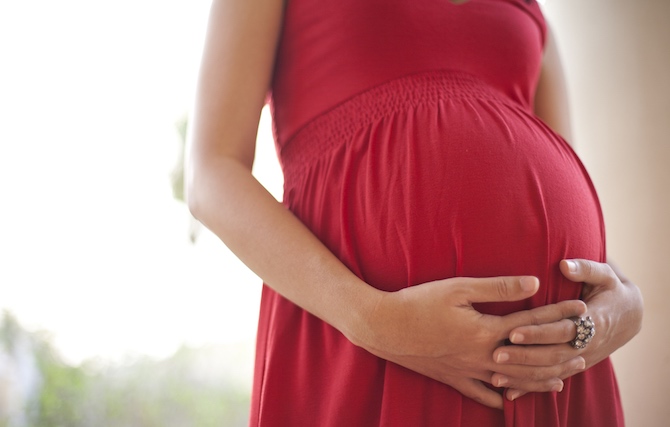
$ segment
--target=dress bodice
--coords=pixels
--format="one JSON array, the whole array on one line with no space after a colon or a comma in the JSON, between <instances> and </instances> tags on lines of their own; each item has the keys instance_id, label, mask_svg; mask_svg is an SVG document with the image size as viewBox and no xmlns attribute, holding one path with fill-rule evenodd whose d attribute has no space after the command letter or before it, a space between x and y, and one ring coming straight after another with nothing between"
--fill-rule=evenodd
<instances>
[{"instance_id":1,"label":"dress bodice","mask_svg":"<svg viewBox=\"0 0 670 427\"><path fill-rule=\"evenodd\" d=\"M473 75L530 110L539 73L546 25L536 0L473 0L457 5L448 0L342 0L336 1L288 0L272 86L272 102L277 140L280 146L290 140L293 135L309 121L355 95L376 86L400 77L428 71L452 70Z\"/></svg>"}]
</instances>

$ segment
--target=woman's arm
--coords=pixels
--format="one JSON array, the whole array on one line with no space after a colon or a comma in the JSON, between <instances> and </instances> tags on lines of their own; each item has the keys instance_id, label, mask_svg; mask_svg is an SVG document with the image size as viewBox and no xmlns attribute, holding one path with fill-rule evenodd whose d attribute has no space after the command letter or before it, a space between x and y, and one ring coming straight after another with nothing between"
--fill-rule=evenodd
<instances>
[{"instance_id":1,"label":"woman's arm","mask_svg":"<svg viewBox=\"0 0 670 427\"><path fill-rule=\"evenodd\" d=\"M364 284L341 263L287 210L272 197L251 175L259 117L270 82L282 19L283 5L282 0L213 0L190 129L186 179L188 205L194 216L214 233L252 270L282 295L331 324L348 336L354 336L353 325L361 323L365 314L371 311L379 297L379 292Z\"/></svg>"},{"instance_id":2,"label":"woman's arm","mask_svg":"<svg viewBox=\"0 0 670 427\"><path fill-rule=\"evenodd\" d=\"M570 116L568 95L566 81L562 63L557 44L550 27L547 27L547 33L540 75L534 100L534 106L535 114L551 127L554 131L563 137L568 143L572 143L572 129Z\"/></svg>"},{"instance_id":3,"label":"woman's arm","mask_svg":"<svg viewBox=\"0 0 670 427\"><path fill-rule=\"evenodd\" d=\"M499 347L492 357L501 364L523 366L546 366L564 362L578 356L585 358L585 368L589 368L607 357L634 337L642 326L643 302L640 290L612 265L585 260L574 260L570 262L563 260L560 265L561 272L571 281L584 283L582 298L588 308L587 314L595 320L596 334L593 340L585 349L575 350L568 344L576 335L574 323L569 318L550 324L520 327L510 333L511 342L518 345ZM572 136L566 85L559 54L554 38L549 32L535 104L536 114L569 142ZM518 377L512 378L497 372L492 378L492 383L497 384L501 381L508 381L508 398L513 399L525 394L533 380L519 381Z\"/></svg>"}]
</instances>

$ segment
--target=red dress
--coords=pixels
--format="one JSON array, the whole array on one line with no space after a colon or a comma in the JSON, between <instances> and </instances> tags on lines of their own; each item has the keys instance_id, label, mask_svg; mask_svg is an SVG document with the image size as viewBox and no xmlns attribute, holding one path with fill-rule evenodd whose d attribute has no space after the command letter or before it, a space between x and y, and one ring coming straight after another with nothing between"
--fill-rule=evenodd
<instances>
[{"instance_id":1,"label":"red dress","mask_svg":"<svg viewBox=\"0 0 670 427\"><path fill-rule=\"evenodd\" d=\"M546 28L541 12L534 0L473 0L457 6L448 0L288 0L273 81L271 99L277 148L285 177L284 202L360 279L386 292L453 276L536 275L542 283L535 297L519 302L482 304L477 309L499 315L579 297L581 286L563 279L557 264L565 257L605 261L605 234L599 202L586 171L567 143L533 114L533 99L539 73ZM353 345L336 330L264 286L261 305L250 425L257 426L521 426L610 427L624 425L616 379L609 359L566 380L562 393L530 393L512 402L505 400L504 411L482 406L448 386L381 359Z\"/></svg>"}]
</instances>

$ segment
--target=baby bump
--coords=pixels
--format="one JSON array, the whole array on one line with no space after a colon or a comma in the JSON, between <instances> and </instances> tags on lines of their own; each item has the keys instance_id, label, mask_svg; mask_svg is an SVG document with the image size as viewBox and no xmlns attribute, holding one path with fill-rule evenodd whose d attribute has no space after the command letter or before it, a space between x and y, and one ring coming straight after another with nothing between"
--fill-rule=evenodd
<instances>
[{"instance_id":1,"label":"baby bump","mask_svg":"<svg viewBox=\"0 0 670 427\"><path fill-rule=\"evenodd\" d=\"M580 287L565 281L558 270L558 262L565 257L580 257L598 260L604 259L604 236L602 218L596 195L585 170L568 145L535 117L467 77L433 74L395 81L359 96L323 117L311 134L307 128L283 163L287 167L285 202L349 268L374 287L390 291L438 279L461 276L534 275L541 279L541 290L532 301L483 308L487 311L502 313L579 296ZM286 162L302 156L297 163Z\"/></svg>"}]
</instances>

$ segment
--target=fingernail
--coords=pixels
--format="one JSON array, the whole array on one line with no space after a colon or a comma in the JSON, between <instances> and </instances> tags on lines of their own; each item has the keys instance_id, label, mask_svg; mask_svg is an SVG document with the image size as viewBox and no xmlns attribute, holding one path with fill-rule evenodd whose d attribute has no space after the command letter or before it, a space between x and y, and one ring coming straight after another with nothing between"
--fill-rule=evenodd
<instances>
[{"instance_id":1,"label":"fingernail","mask_svg":"<svg viewBox=\"0 0 670 427\"><path fill-rule=\"evenodd\" d=\"M508 353L504 352L499 352L501 353L498 353L496 360L497 363L502 363L508 361L510 357Z\"/></svg>"},{"instance_id":2,"label":"fingernail","mask_svg":"<svg viewBox=\"0 0 670 427\"><path fill-rule=\"evenodd\" d=\"M578 268L577 263L573 261L569 260L567 262L569 272L572 273L576 273Z\"/></svg>"},{"instance_id":3,"label":"fingernail","mask_svg":"<svg viewBox=\"0 0 670 427\"><path fill-rule=\"evenodd\" d=\"M519 397L520 393L520 392L515 390L507 393L507 398L511 401L513 401Z\"/></svg>"},{"instance_id":4,"label":"fingernail","mask_svg":"<svg viewBox=\"0 0 670 427\"><path fill-rule=\"evenodd\" d=\"M516 344L521 343L523 342L525 338L524 335L521 334L517 332L516 332L511 335L510 340L511 342Z\"/></svg>"},{"instance_id":5,"label":"fingernail","mask_svg":"<svg viewBox=\"0 0 670 427\"><path fill-rule=\"evenodd\" d=\"M536 287L536 282L535 278L531 277L523 277L520 281L520 286L522 290L528 292L535 291Z\"/></svg>"},{"instance_id":6,"label":"fingernail","mask_svg":"<svg viewBox=\"0 0 670 427\"><path fill-rule=\"evenodd\" d=\"M560 392L562 391L564 386L563 383L559 383L561 384L557 384L552 387L551 391L556 392Z\"/></svg>"},{"instance_id":7,"label":"fingernail","mask_svg":"<svg viewBox=\"0 0 670 427\"><path fill-rule=\"evenodd\" d=\"M585 369L585 360L582 358L579 362L577 366L577 369L581 370Z\"/></svg>"},{"instance_id":8,"label":"fingernail","mask_svg":"<svg viewBox=\"0 0 670 427\"><path fill-rule=\"evenodd\" d=\"M504 376L500 376L498 379L497 384L498 387L502 387L509 382L508 378Z\"/></svg>"}]
</instances>

